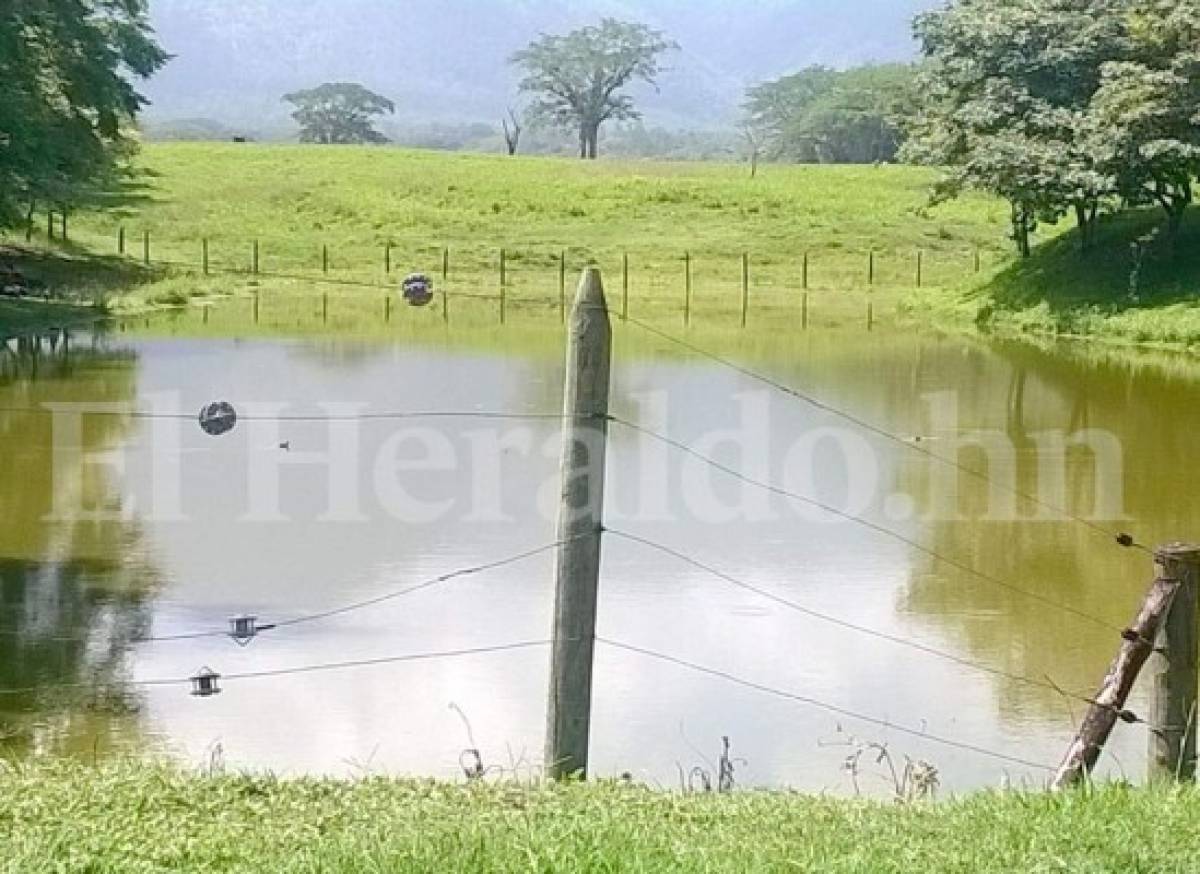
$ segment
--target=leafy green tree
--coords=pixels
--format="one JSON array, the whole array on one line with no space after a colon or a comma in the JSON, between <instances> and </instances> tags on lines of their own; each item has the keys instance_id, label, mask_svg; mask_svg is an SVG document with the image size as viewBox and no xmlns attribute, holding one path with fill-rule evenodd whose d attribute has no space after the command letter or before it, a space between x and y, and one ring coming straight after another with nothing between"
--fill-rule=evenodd
<instances>
[{"instance_id":1,"label":"leafy green tree","mask_svg":"<svg viewBox=\"0 0 1200 874\"><path fill-rule=\"evenodd\" d=\"M519 89L534 96L535 101L530 108L531 118L578 133L580 158L597 158L599 133L605 122L635 120L641 118L632 97L622 92L629 84L639 81L655 86L662 71L661 56L679 46L659 32L643 25L605 18L599 25L582 28L564 36L544 34L510 59L525 72Z\"/></svg>"},{"instance_id":2,"label":"leafy green tree","mask_svg":"<svg viewBox=\"0 0 1200 874\"><path fill-rule=\"evenodd\" d=\"M1130 18L1132 49L1130 58L1103 65L1100 85L1092 100L1093 129L1089 144L1104 170L1115 180L1116 190L1128 205L1160 205L1167 214L1169 236L1175 237L1194 198L1194 180L1200 172L1200 3L1195 0L1135 0Z\"/></svg>"},{"instance_id":3,"label":"leafy green tree","mask_svg":"<svg viewBox=\"0 0 1200 874\"><path fill-rule=\"evenodd\" d=\"M774 158L809 163L870 163L893 161L904 138L900 119L911 113L917 98L915 90L916 68L906 64L864 66L841 72L818 66L749 89L745 103L746 125L767 132Z\"/></svg>"},{"instance_id":4,"label":"leafy green tree","mask_svg":"<svg viewBox=\"0 0 1200 874\"><path fill-rule=\"evenodd\" d=\"M1092 150L1097 121L1090 117L1093 97L1101 85L1103 64L1126 56L1130 49L1126 16L1114 14L1113 0L1028 0L1019 4L998 4L989 0L958 0L944 8L918 17L915 30L931 66L920 84L926 101L907 127L912 140L904 155L911 160L951 167L950 174L939 188L937 197L953 197L966 188L982 189L1008 199L1012 207L1013 239L1022 255L1030 254L1030 235L1041 221L1054 222L1072 210L1080 226L1082 246L1091 246L1102 207L1117 193L1115 181L1103 169Z\"/></svg>"},{"instance_id":5,"label":"leafy green tree","mask_svg":"<svg viewBox=\"0 0 1200 874\"><path fill-rule=\"evenodd\" d=\"M149 77L169 59L154 39L148 21L146 0L8 0L0 3L0 228L30 221L39 203L63 210L89 200L117 178L122 160L133 147L128 132L145 102L130 80Z\"/></svg>"},{"instance_id":6,"label":"leafy green tree","mask_svg":"<svg viewBox=\"0 0 1200 874\"><path fill-rule=\"evenodd\" d=\"M326 83L316 88L290 93L282 99L296 107L293 118L301 127L301 142L320 144L381 144L389 141L373 127L375 116L394 113L395 107L392 101L369 90L357 83Z\"/></svg>"}]
</instances>

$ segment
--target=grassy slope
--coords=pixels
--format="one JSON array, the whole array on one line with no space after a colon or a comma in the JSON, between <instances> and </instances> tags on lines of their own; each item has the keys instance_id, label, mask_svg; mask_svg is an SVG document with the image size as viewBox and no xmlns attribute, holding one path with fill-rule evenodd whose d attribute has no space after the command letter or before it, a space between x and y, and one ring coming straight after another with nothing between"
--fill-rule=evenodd
<instances>
[{"instance_id":1,"label":"grassy slope","mask_svg":"<svg viewBox=\"0 0 1200 874\"><path fill-rule=\"evenodd\" d=\"M819 872L1001 874L1045 872L1185 874L1200 860L1200 793L1183 790L1140 791L1115 786L1090 794L1043 795L987 794L945 804L909 807L768 794L686 797L615 785L552 787L456 787L444 784L374 780L352 783L235 777L203 779L145 767L119 766L97 769L59 764L0 773L0 869L4 874L182 872L350 872L575 871Z\"/></svg>"},{"instance_id":2,"label":"grassy slope","mask_svg":"<svg viewBox=\"0 0 1200 874\"><path fill-rule=\"evenodd\" d=\"M1031 259L1011 262L979 284L968 284L953 292L940 291L909 295L906 305L911 312L1008 333L1031 333L1085 337L1125 343L1138 343L1200 348L1200 217L1192 214L1173 247L1161 236L1153 245L1143 267L1136 296L1130 287L1133 268L1131 244L1163 224L1161 212L1146 211L1129 213L1104 221L1095 249L1084 256L1079 250L1077 233L1070 231L1039 246Z\"/></svg>"}]
</instances>

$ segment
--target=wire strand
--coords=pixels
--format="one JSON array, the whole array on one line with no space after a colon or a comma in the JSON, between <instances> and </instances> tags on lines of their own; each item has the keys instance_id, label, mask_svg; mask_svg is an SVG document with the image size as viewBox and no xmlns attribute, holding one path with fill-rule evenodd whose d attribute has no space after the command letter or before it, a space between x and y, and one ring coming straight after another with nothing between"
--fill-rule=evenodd
<instances>
[{"instance_id":1,"label":"wire strand","mask_svg":"<svg viewBox=\"0 0 1200 874\"><path fill-rule=\"evenodd\" d=\"M353 669L403 663L451 659L494 654L549 647L552 641L539 640L479 647L417 653L375 658L322 663L285 668L222 674L217 675L219 680L232 682ZM104 683L66 683L16 689L0 689L0 696L9 696L31 694L52 690L102 689L115 686L148 688L190 685L193 680L189 677L140 680L116 681Z\"/></svg>"},{"instance_id":2,"label":"wire strand","mask_svg":"<svg viewBox=\"0 0 1200 874\"><path fill-rule=\"evenodd\" d=\"M708 667L660 652L598 636L596 641L606 646L669 664L725 681L751 690L814 707L847 718L895 731L930 742L1041 771L1054 772L1055 767L972 744L898 725L887 720L851 710L810 697L742 678L730 673Z\"/></svg>"},{"instance_id":3,"label":"wire strand","mask_svg":"<svg viewBox=\"0 0 1200 874\"><path fill-rule=\"evenodd\" d=\"M783 497L796 500L852 523L866 528L907 546L937 561L966 573L980 580L1044 604L1111 631L1120 633L1122 629L1107 621L1079 609L1015 585L1005 580L979 570L961 561L944 555L887 527L839 509L820 501L773 484L755 479L696 450L680 441L619 417L609 417L612 422L655 440L701 461L717 470L745 483Z\"/></svg>"},{"instance_id":4,"label":"wire strand","mask_svg":"<svg viewBox=\"0 0 1200 874\"><path fill-rule=\"evenodd\" d=\"M724 581L731 585L816 620L914 650L974 670L1035 687L1055 692L1083 703L1094 703L1090 697L1065 691L1054 683L991 667L920 642L863 626L813 609L735 577L665 545L623 531L606 528L606 533L664 554Z\"/></svg>"},{"instance_id":5,"label":"wire strand","mask_svg":"<svg viewBox=\"0 0 1200 874\"><path fill-rule=\"evenodd\" d=\"M1126 535L1069 512L1064 508L1044 501L1021 490L997 482L986 474L955 459L948 458L916 444L862 418L837 408L828 403L730 360L690 342L632 317L622 317L621 320L670 343L736 372L817 409L841 419L869 432L926 457L940 464L951 467L993 487L1001 488L1016 497L1057 514L1108 539L1124 543ZM1134 548L1148 554L1153 554L1152 550L1140 543L1129 543L1127 548Z\"/></svg>"}]
</instances>

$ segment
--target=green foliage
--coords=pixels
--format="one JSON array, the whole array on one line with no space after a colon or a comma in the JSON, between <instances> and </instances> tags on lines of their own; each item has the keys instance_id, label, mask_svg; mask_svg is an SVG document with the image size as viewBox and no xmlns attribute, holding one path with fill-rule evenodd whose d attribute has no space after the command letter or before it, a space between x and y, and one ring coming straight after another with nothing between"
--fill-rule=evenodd
<instances>
[{"instance_id":1,"label":"green foliage","mask_svg":"<svg viewBox=\"0 0 1200 874\"><path fill-rule=\"evenodd\" d=\"M981 794L943 804L897 805L779 793L684 795L613 783L562 786L508 783L469 786L375 778L354 782L239 775L200 777L154 766L45 765L0 768L0 870L17 874L72 872L188 872L365 874L369 872L766 872L819 871L825 874L1010 874L1014 872L1189 872L1200 855L1200 794L1191 788L1139 790L1121 786L1058 794L1013 792Z\"/></svg>"},{"instance_id":2,"label":"green foliage","mask_svg":"<svg viewBox=\"0 0 1200 874\"><path fill-rule=\"evenodd\" d=\"M905 157L917 162L951 167L937 194L947 199L970 187L987 191L1010 201L1013 237L1021 254L1031 255L1030 237L1040 221L1053 223L1073 212L1080 230L1078 240L1084 251L1094 246L1100 214L1108 210L1157 202L1168 212L1170 233L1176 233L1192 197L1192 182L1200 166L1200 31L1196 22L1200 7L1194 0L1039 0L1018 4L996 4L987 0L957 0L945 8L920 16L915 27L931 66L924 82L925 104L910 125L911 140Z\"/></svg>"},{"instance_id":3,"label":"green foliage","mask_svg":"<svg viewBox=\"0 0 1200 874\"><path fill-rule=\"evenodd\" d=\"M395 113L394 103L356 83L326 83L316 88L286 94L283 100L297 107L292 117L301 127L301 142L316 144L380 144L388 142L387 138L373 128L373 120L376 116Z\"/></svg>"},{"instance_id":4,"label":"green foliage","mask_svg":"<svg viewBox=\"0 0 1200 874\"><path fill-rule=\"evenodd\" d=\"M28 220L39 202L61 210L88 202L114 180L120 159L127 154L130 144L124 133L145 103L128 79L148 77L168 60L151 36L145 0L11 0L0 5L0 227L11 227Z\"/></svg>"},{"instance_id":5,"label":"green foliage","mask_svg":"<svg viewBox=\"0 0 1200 874\"><path fill-rule=\"evenodd\" d=\"M894 161L904 138L900 120L910 114L917 102L916 85L917 68L909 65L895 64L854 68L841 73L819 65L749 89L745 109L748 128L764 133L769 142L773 158L806 163L869 163Z\"/></svg>"},{"instance_id":6,"label":"green foliage","mask_svg":"<svg viewBox=\"0 0 1200 874\"><path fill-rule=\"evenodd\" d=\"M599 130L607 121L634 121L640 117L632 98L621 90L637 80L654 86L662 69L660 56L679 47L660 32L642 25L605 18L599 25L582 28L564 36L544 35L513 55L511 62L524 70L519 90L535 97L530 110L533 119L579 132L580 158L597 158Z\"/></svg>"}]
</instances>

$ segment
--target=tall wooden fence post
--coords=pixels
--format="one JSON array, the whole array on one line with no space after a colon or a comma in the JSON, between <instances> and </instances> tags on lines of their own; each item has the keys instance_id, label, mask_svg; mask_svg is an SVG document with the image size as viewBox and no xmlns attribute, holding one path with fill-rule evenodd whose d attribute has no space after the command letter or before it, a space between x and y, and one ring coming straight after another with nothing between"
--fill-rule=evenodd
<instances>
[{"instance_id":1,"label":"tall wooden fence post","mask_svg":"<svg viewBox=\"0 0 1200 874\"><path fill-rule=\"evenodd\" d=\"M690 326L691 316L691 310L693 291L692 266L690 253L685 253L684 262L685 279L684 316L684 323L685 327Z\"/></svg>"},{"instance_id":2,"label":"tall wooden fence post","mask_svg":"<svg viewBox=\"0 0 1200 874\"><path fill-rule=\"evenodd\" d=\"M117 247L118 255L124 256L126 248L125 235L125 229L123 225L118 228L117 243Z\"/></svg>"},{"instance_id":3,"label":"tall wooden fence post","mask_svg":"<svg viewBox=\"0 0 1200 874\"><path fill-rule=\"evenodd\" d=\"M151 263L151 238L149 230L144 230L143 235L143 262L145 266L149 266Z\"/></svg>"},{"instance_id":4,"label":"tall wooden fence post","mask_svg":"<svg viewBox=\"0 0 1200 874\"><path fill-rule=\"evenodd\" d=\"M1192 780L1196 777L1198 666L1200 651L1198 644L1198 593L1200 589L1200 545L1174 544L1157 549L1155 556L1165 578L1177 581L1178 588L1170 611L1158 632L1155 651L1150 663L1153 685L1149 719L1149 775L1151 779Z\"/></svg>"},{"instance_id":5,"label":"tall wooden fence post","mask_svg":"<svg viewBox=\"0 0 1200 874\"><path fill-rule=\"evenodd\" d=\"M747 326L748 320L750 275L749 270L749 257L748 253L743 253L742 257L741 318L740 323L743 328Z\"/></svg>"},{"instance_id":6,"label":"tall wooden fence post","mask_svg":"<svg viewBox=\"0 0 1200 874\"><path fill-rule=\"evenodd\" d=\"M562 488L557 534L559 541L556 571L556 593L544 771L552 779L587 776L599 574L602 536L612 332L599 268L590 267L585 271L574 303L568 335L567 370L564 409L565 417L561 466Z\"/></svg>"},{"instance_id":7,"label":"tall wooden fence post","mask_svg":"<svg viewBox=\"0 0 1200 874\"><path fill-rule=\"evenodd\" d=\"M923 285L924 261L924 250L918 249L916 256L916 286L919 290Z\"/></svg>"},{"instance_id":8,"label":"tall wooden fence post","mask_svg":"<svg viewBox=\"0 0 1200 874\"><path fill-rule=\"evenodd\" d=\"M627 321L629 313L630 275L630 268L629 257L627 253L623 253L622 266L622 293L621 316L622 321Z\"/></svg>"},{"instance_id":9,"label":"tall wooden fence post","mask_svg":"<svg viewBox=\"0 0 1200 874\"><path fill-rule=\"evenodd\" d=\"M260 246L258 240L254 240L252 244L252 257L251 261L252 273L254 275L259 275L260 259Z\"/></svg>"},{"instance_id":10,"label":"tall wooden fence post","mask_svg":"<svg viewBox=\"0 0 1200 874\"><path fill-rule=\"evenodd\" d=\"M443 281L447 280L449 275L450 255L448 247L444 247L442 253L442 279Z\"/></svg>"}]
</instances>

